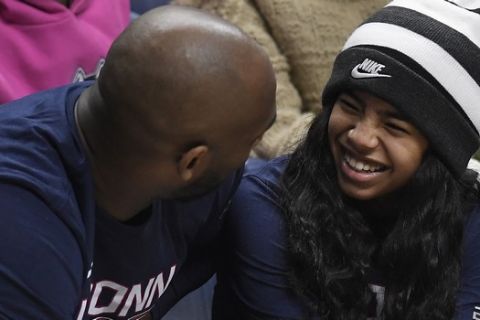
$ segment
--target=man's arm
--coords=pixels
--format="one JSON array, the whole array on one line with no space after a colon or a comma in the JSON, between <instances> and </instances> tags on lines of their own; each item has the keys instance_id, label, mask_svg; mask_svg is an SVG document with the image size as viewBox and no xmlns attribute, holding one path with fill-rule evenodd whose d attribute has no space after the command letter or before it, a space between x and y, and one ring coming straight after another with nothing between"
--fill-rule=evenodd
<instances>
[{"instance_id":1,"label":"man's arm","mask_svg":"<svg viewBox=\"0 0 480 320\"><path fill-rule=\"evenodd\" d=\"M0 183L0 319L31 320L74 319L81 299L83 270L83 262L78 244L70 231L42 200L28 190L17 186Z\"/></svg>"},{"instance_id":2,"label":"man's arm","mask_svg":"<svg viewBox=\"0 0 480 320\"><path fill-rule=\"evenodd\" d=\"M305 307L300 300L293 292L289 285L285 223L279 207L277 194L266 184L255 176L247 176L243 180L233 200L231 209L227 216L223 254L224 266L219 273L214 302L214 319L244 320L289 319L304 319Z\"/></svg>"}]
</instances>

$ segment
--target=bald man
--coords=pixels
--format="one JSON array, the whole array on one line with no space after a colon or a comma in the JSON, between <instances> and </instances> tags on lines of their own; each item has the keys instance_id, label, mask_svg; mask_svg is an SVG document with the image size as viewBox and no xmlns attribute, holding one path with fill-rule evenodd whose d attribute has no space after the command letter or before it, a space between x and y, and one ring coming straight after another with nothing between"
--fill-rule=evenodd
<instances>
[{"instance_id":1,"label":"bald man","mask_svg":"<svg viewBox=\"0 0 480 320\"><path fill-rule=\"evenodd\" d=\"M160 317L177 298L204 282L212 272L209 265L199 263L211 252L226 209L239 181L242 168L251 148L275 119L275 79L268 58L255 42L227 22L194 9L166 6L149 12L138 19L115 41L107 56L105 65L97 82L87 82L47 91L1 106L0 114L0 319L147 319L152 309Z\"/></svg>"}]
</instances>

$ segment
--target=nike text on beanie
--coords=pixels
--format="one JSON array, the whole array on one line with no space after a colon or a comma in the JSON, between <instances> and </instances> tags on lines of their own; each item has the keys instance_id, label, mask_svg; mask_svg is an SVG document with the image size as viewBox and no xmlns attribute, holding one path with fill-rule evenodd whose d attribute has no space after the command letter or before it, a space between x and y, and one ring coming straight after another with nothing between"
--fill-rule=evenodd
<instances>
[{"instance_id":1,"label":"nike text on beanie","mask_svg":"<svg viewBox=\"0 0 480 320\"><path fill-rule=\"evenodd\" d=\"M375 95L389 102L422 131L429 140L432 148L449 169L457 176L463 174L470 158L480 145L479 141L480 121L480 9L480 0L394 0L355 30L350 37L335 62L331 77L323 92L323 106L330 109L339 94L345 91L362 90Z\"/></svg>"}]
</instances>

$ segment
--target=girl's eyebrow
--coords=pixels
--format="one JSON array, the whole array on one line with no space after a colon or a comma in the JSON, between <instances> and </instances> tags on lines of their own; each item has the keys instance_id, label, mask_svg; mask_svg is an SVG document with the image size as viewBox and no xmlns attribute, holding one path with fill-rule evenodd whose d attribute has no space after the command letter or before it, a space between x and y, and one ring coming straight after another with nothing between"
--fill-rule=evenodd
<instances>
[{"instance_id":1,"label":"girl's eyebrow","mask_svg":"<svg viewBox=\"0 0 480 320\"><path fill-rule=\"evenodd\" d=\"M347 91L342 94L346 96L347 96L352 99L357 103L363 108L367 107L366 106L366 103L359 97L354 93L349 91Z\"/></svg>"},{"instance_id":2,"label":"girl's eyebrow","mask_svg":"<svg viewBox=\"0 0 480 320\"><path fill-rule=\"evenodd\" d=\"M408 119L401 114L396 111L381 111L380 114L384 117L388 118L392 118L397 119L403 121L410 122Z\"/></svg>"},{"instance_id":3,"label":"girl's eyebrow","mask_svg":"<svg viewBox=\"0 0 480 320\"><path fill-rule=\"evenodd\" d=\"M394 118L403 121L411 122L408 119L397 111L395 110L393 111L387 110L379 112L381 115L387 118ZM365 107L366 103L357 95L353 92L347 91L342 94L346 96L347 96L354 100L363 107Z\"/></svg>"}]
</instances>

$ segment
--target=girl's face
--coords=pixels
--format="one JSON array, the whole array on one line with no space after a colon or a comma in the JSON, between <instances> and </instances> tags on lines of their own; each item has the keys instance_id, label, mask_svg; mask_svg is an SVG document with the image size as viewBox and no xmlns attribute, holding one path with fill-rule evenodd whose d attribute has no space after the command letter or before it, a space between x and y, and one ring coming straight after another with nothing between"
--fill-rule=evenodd
<instances>
[{"instance_id":1,"label":"girl's face","mask_svg":"<svg viewBox=\"0 0 480 320\"><path fill-rule=\"evenodd\" d=\"M328 131L330 148L336 164L338 182L341 189L347 196L360 200L372 200L395 191L405 185L418 169L428 146L428 141L414 126L400 115L393 106L385 101L367 93L357 91L352 93L344 93L340 95L334 106L329 120Z\"/></svg>"}]
</instances>

